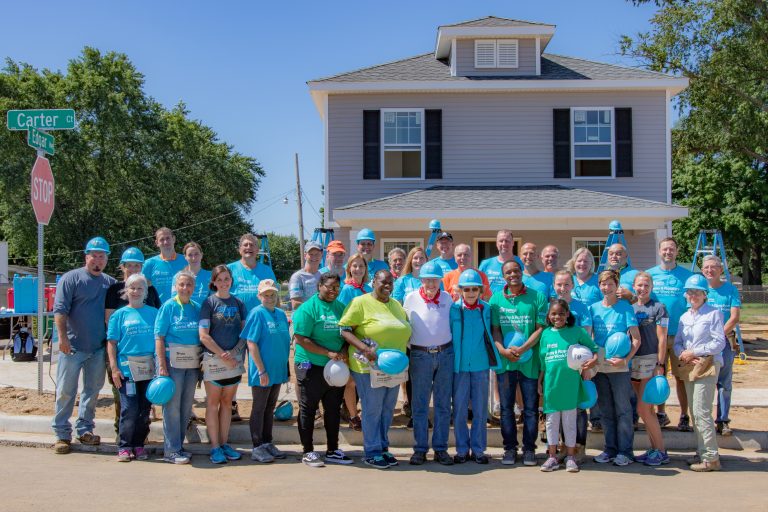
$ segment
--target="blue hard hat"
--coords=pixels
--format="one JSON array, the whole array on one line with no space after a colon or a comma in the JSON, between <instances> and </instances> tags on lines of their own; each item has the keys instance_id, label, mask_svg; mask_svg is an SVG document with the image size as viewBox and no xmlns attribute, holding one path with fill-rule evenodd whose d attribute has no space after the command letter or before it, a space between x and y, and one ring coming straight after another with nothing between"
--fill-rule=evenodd
<instances>
[{"instance_id":1,"label":"blue hard hat","mask_svg":"<svg viewBox=\"0 0 768 512\"><path fill-rule=\"evenodd\" d=\"M145 259L143 254L141 250L136 247L129 247L121 254L120 264L131 262L140 263L144 263Z\"/></svg>"},{"instance_id":2,"label":"blue hard hat","mask_svg":"<svg viewBox=\"0 0 768 512\"><path fill-rule=\"evenodd\" d=\"M618 220L614 220L609 223L609 229L615 231L617 231L622 230L622 226L620 222Z\"/></svg>"},{"instance_id":3,"label":"blue hard hat","mask_svg":"<svg viewBox=\"0 0 768 512\"><path fill-rule=\"evenodd\" d=\"M708 283L706 279L703 275L699 274L694 274L687 279L684 285L684 289L687 290L693 289L697 290L708 291Z\"/></svg>"},{"instance_id":4,"label":"blue hard hat","mask_svg":"<svg viewBox=\"0 0 768 512\"><path fill-rule=\"evenodd\" d=\"M458 284L459 287L477 286L484 286L480 274L475 270L471 269L467 269L462 272L459 277Z\"/></svg>"},{"instance_id":5,"label":"blue hard hat","mask_svg":"<svg viewBox=\"0 0 768 512\"><path fill-rule=\"evenodd\" d=\"M509 331L504 337L503 343L506 349L512 346L519 347L523 345L527 340L525 336L521 332L517 331ZM528 349L520 355L518 362L523 363L528 362L531 358L533 354L531 349Z\"/></svg>"},{"instance_id":6,"label":"blue hard hat","mask_svg":"<svg viewBox=\"0 0 768 512\"><path fill-rule=\"evenodd\" d=\"M429 225L429 229L432 230L440 230L441 228L441 223L438 219L434 219L430 221Z\"/></svg>"},{"instance_id":7,"label":"blue hard hat","mask_svg":"<svg viewBox=\"0 0 768 512\"><path fill-rule=\"evenodd\" d=\"M420 269L419 274L419 278L422 279L430 278L437 279L442 279L443 275L443 271L441 267L433 260L425 263Z\"/></svg>"},{"instance_id":8,"label":"blue hard hat","mask_svg":"<svg viewBox=\"0 0 768 512\"><path fill-rule=\"evenodd\" d=\"M95 237L87 242L85 249L85 253L87 254L92 251L100 251L105 252L108 256L110 253L110 247L107 241L102 237Z\"/></svg>"},{"instance_id":9,"label":"blue hard hat","mask_svg":"<svg viewBox=\"0 0 768 512\"><path fill-rule=\"evenodd\" d=\"M176 387L174 382L169 376L157 376L149 384L146 391L146 397L152 404L159 405L163 405L169 402L175 393Z\"/></svg>"},{"instance_id":10,"label":"blue hard hat","mask_svg":"<svg viewBox=\"0 0 768 512\"><path fill-rule=\"evenodd\" d=\"M274 418L280 421L288 421L292 419L293 415L293 406L291 402L286 400L281 401L275 409L274 414Z\"/></svg>"},{"instance_id":11,"label":"blue hard hat","mask_svg":"<svg viewBox=\"0 0 768 512\"><path fill-rule=\"evenodd\" d=\"M590 380L582 380L578 398L580 401L577 406L580 409L584 410L593 408L597 402L597 390L595 384Z\"/></svg>"},{"instance_id":12,"label":"blue hard hat","mask_svg":"<svg viewBox=\"0 0 768 512\"><path fill-rule=\"evenodd\" d=\"M623 358L630 354L631 346L631 342L629 336L624 332L617 332L608 337L606 341L605 348L606 352L605 357L606 359L617 358Z\"/></svg>"},{"instance_id":13,"label":"blue hard hat","mask_svg":"<svg viewBox=\"0 0 768 512\"><path fill-rule=\"evenodd\" d=\"M647 382L642 396L642 400L647 403L654 405L659 405L665 403L670 394L670 388L667 380L664 376L658 375L652 378Z\"/></svg>"},{"instance_id":14,"label":"blue hard hat","mask_svg":"<svg viewBox=\"0 0 768 512\"><path fill-rule=\"evenodd\" d=\"M409 360L405 353L394 349L381 349L377 351L377 365L382 372L392 375L401 373L408 368Z\"/></svg>"},{"instance_id":15,"label":"blue hard hat","mask_svg":"<svg viewBox=\"0 0 768 512\"><path fill-rule=\"evenodd\" d=\"M367 228L362 228L358 233L356 240L358 242L362 240L368 240L374 242L376 241L375 234L373 231Z\"/></svg>"}]
</instances>

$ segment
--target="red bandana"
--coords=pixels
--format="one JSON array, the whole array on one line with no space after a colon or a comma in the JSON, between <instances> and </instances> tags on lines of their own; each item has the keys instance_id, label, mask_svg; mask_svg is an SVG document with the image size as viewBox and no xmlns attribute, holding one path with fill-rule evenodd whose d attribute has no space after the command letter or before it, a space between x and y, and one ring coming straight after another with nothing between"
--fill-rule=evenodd
<instances>
[{"instance_id":1,"label":"red bandana","mask_svg":"<svg viewBox=\"0 0 768 512\"><path fill-rule=\"evenodd\" d=\"M518 293L513 293L509 291L509 289L508 285L505 285L503 289L503 294L505 298L510 299L525 294L527 290L525 286L526 285L523 285Z\"/></svg>"},{"instance_id":2,"label":"red bandana","mask_svg":"<svg viewBox=\"0 0 768 512\"><path fill-rule=\"evenodd\" d=\"M345 284L349 284L353 286L355 289L364 290L365 283L361 283L359 284L353 279L347 279L346 281L345 279Z\"/></svg>"},{"instance_id":3,"label":"red bandana","mask_svg":"<svg viewBox=\"0 0 768 512\"><path fill-rule=\"evenodd\" d=\"M462 301L464 308L468 310L474 310L479 309L477 310L483 311L483 306L480 302L479 299L478 301L471 305L466 303Z\"/></svg>"},{"instance_id":4,"label":"red bandana","mask_svg":"<svg viewBox=\"0 0 768 512\"><path fill-rule=\"evenodd\" d=\"M440 293L439 292L435 294L434 298L431 299L427 297L423 287L419 287L419 293L421 297L425 302L426 304L433 303L436 305L439 305L439 297Z\"/></svg>"}]
</instances>

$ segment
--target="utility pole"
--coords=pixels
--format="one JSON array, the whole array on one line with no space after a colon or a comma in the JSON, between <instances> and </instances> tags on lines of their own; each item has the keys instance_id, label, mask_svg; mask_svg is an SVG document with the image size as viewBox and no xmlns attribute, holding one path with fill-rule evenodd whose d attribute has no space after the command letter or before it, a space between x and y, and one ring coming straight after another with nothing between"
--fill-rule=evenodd
<instances>
[{"instance_id":1,"label":"utility pole","mask_svg":"<svg viewBox=\"0 0 768 512\"><path fill-rule=\"evenodd\" d=\"M299 246L300 253L299 258L303 265L304 235L303 215L302 200L302 192L300 180L299 165L298 153L295 153L295 168L296 184L297 202L298 212L299 242L300 248Z\"/></svg>"}]
</instances>

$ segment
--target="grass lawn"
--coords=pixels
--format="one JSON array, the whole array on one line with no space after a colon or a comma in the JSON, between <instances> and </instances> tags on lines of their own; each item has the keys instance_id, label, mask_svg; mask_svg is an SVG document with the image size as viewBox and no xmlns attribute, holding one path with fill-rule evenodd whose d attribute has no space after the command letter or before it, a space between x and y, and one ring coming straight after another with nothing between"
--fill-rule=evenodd
<instances>
[{"instance_id":1,"label":"grass lawn","mask_svg":"<svg viewBox=\"0 0 768 512\"><path fill-rule=\"evenodd\" d=\"M741 323L768 323L768 304L743 304L741 312Z\"/></svg>"}]
</instances>

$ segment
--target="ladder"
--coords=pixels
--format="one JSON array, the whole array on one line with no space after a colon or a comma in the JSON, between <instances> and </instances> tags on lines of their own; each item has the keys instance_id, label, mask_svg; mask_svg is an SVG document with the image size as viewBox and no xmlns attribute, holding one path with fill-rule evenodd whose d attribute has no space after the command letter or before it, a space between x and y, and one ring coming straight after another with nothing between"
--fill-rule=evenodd
<instances>
[{"instance_id":1,"label":"ladder","mask_svg":"<svg viewBox=\"0 0 768 512\"><path fill-rule=\"evenodd\" d=\"M717 229L703 229L699 231L690 271L695 273L699 256L713 255L719 257L723 265L724 274L726 278L726 282L731 283L731 275L728 266L726 255L725 246L721 232ZM737 364L745 364L747 357L744 348L743 339L741 333L740 326L737 324L734 330L738 342L739 350ZM712 237L711 244L709 237Z\"/></svg>"},{"instance_id":2,"label":"ladder","mask_svg":"<svg viewBox=\"0 0 768 512\"><path fill-rule=\"evenodd\" d=\"M269 246L268 235L265 233L254 233L254 236L260 240L259 261L260 264L265 264L272 268L272 261L271 254Z\"/></svg>"},{"instance_id":3,"label":"ladder","mask_svg":"<svg viewBox=\"0 0 768 512\"><path fill-rule=\"evenodd\" d=\"M606 244L601 255L600 262L596 273L598 274L605 269L608 261L608 249L614 244L618 243L627 248L627 266L631 268L631 263L629 255L627 243L624 235L624 231L619 220L612 220L609 225L609 233L606 242Z\"/></svg>"},{"instance_id":4,"label":"ladder","mask_svg":"<svg viewBox=\"0 0 768 512\"><path fill-rule=\"evenodd\" d=\"M428 228L431 232L429 238L428 244L425 248L425 252L427 260L429 260L431 252L437 237L442 230L440 221L438 219L434 219L430 221Z\"/></svg>"},{"instance_id":5,"label":"ladder","mask_svg":"<svg viewBox=\"0 0 768 512\"><path fill-rule=\"evenodd\" d=\"M326 253L328 245L331 241L335 240L334 229L330 228L315 228L312 236L312 240L321 244L323 249L323 253L322 260L324 266L325 264Z\"/></svg>"}]
</instances>

